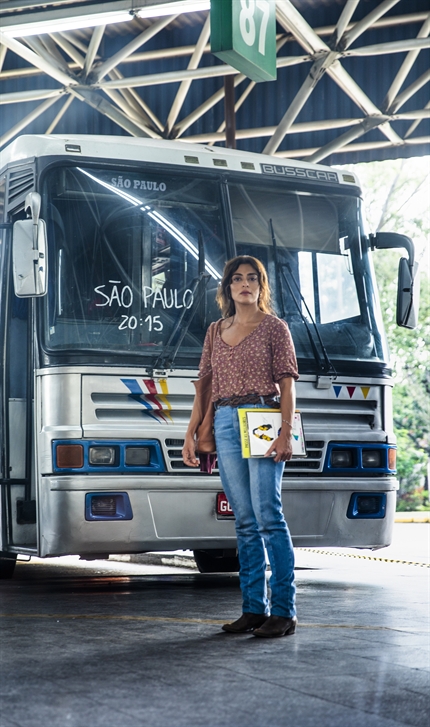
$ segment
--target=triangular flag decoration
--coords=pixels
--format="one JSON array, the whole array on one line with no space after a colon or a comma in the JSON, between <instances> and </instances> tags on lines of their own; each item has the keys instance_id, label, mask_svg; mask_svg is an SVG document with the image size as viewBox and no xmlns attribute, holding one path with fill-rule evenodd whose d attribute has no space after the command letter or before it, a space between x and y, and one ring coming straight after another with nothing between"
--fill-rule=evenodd
<instances>
[{"instance_id":1,"label":"triangular flag decoration","mask_svg":"<svg viewBox=\"0 0 430 727\"><path fill-rule=\"evenodd\" d=\"M336 398L338 398L340 393L342 389L342 386L338 385L333 385L334 393L335 391Z\"/></svg>"},{"instance_id":2,"label":"triangular flag decoration","mask_svg":"<svg viewBox=\"0 0 430 727\"><path fill-rule=\"evenodd\" d=\"M347 386L347 390L349 394L349 396L351 399L355 391L356 387L351 386Z\"/></svg>"},{"instance_id":3,"label":"triangular flag decoration","mask_svg":"<svg viewBox=\"0 0 430 727\"><path fill-rule=\"evenodd\" d=\"M367 398L370 388L371 387L368 386L364 387L360 387L362 392L365 399L367 399Z\"/></svg>"}]
</instances>

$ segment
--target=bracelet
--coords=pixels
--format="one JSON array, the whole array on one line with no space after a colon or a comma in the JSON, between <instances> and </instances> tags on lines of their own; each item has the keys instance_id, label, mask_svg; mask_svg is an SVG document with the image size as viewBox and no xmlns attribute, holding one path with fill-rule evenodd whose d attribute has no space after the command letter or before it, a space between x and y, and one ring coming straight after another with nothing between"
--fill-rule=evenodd
<instances>
[{"instance_id":1,"label":"bracelet","mask_svg":"<svg viewBox=\"0 0 430 727\"><path fill-rule=\"evenodd\" d=\"M293 426L290 421L283 419L282 418L282 422L288 424L291 428L292 430L293 428Z\"/></svg>"}]
</instances>

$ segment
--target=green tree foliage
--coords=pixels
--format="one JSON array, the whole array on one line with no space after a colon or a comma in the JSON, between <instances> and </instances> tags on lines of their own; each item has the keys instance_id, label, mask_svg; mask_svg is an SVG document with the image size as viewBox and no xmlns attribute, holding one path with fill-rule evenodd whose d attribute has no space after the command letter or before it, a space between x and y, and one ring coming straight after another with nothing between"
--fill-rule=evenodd
<instances>
[{"instance_id":1,"label":"green tree foliage","mask_svg":"<svg viewBox=\"0 0 430 727\"><path fill-rule=\"evenodd\" d=\"M429 241L430 226L428 213L429 183L429 158L417 160L400 160L356 165L354 169L359 176L364 189L365 205L369 231L396 231L406 234L414 240L421 263L421 299L419 321L415 331L396 326L397 267L401 251L377 251L374 258L382 310L390 349L395 385L393 394L394 426L398 444L398 455L397 462L400 487L398 502L398 510L428 509L428 470L430 458L430 310Z\"/></svg>"}]
</instances>

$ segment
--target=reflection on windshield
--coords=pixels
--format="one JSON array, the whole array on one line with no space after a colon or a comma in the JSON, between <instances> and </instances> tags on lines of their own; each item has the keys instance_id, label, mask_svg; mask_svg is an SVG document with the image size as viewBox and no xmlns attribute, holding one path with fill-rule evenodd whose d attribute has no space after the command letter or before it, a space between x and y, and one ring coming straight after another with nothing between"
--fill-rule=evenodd
<instances>
[{"instance_id":1,"label":"reflection on windshield","mask_svg":"<svg viewBox=\"0 0 430 727\"><path fill-rule=\"evenodd\" d=\"M99 184L125 199L135 206L139 206L140 211L147 214L158 223L161 223L166 230L168 230L179 243L185 247L188 252L198 261L198 248L177 228L173 222L169 220L154 209L152 209L149 205L141 206L141 201L129 194L125 193L121 190L116 188L91 174L83 169L79 168L76 169L89 177ZM219 272L215 270L211 264L206 261L205 266L208 273L217 280L221 280L221 276Z\"/></svg>"},{"instance_id":2,"label":"reflection on windshield","mask_svg":"<svg viewBox=\"0 0 430 727\"><path fill-rule=\"evenodd\" d=\"M185 366L197 365L207 324L218 317L215 296L218 282L227 256L223 237L218 188L216 183L180 175L127 171L121 174L117 170L73 168L58 168L48 173L45 182L48 203L44 214L47 222L50 260L50 283L47 301L45 341L50 350L67 350L122 351L145 356L149 363L157 358L168 340L175 346L175 323L183 311L186 331L177 362ZM208 278L204 302L194 311L196 282L204 272ZM203 241L205 256L199 255L199 238Z\"/></svg>"},{"instance_id":3,"label":"reflection on windshield","mask_svg":"<svg viewBox=\"0 0 430 727\"><path fill-rule=\"evenodd\" d=\"M285 316L292 332L298 358L307 360L313 369L315 357L302 316L313 326L312 317L330 361L387 361L388 357L373 274L367 250L361 248L358 199L351 197L293 192L277 187L261 186L256 182L251 184L230 184L230 193L235 241L238 254L250 254L260 259L267 268L277 314ZM285 278L292 275L305 301L300 312ZM271 219L276 243L272 239L269 227ZM280 269L285 272L286 276L278 274Z\"/></svg>"}]
</instances>

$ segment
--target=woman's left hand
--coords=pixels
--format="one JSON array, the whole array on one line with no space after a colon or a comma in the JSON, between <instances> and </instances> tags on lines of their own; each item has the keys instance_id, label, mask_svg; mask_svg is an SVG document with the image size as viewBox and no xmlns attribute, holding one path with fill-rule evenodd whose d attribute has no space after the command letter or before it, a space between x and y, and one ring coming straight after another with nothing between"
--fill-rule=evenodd
<instances>
[{"instance_id":1,"label":"woman's left hand","mask_svg":"<svg viewBox=\"0 0 430 727\"><path fill-rule=\"evenodd\" d=\"M269 457L274 453L276 453L274 459L276 463L283 461L287 461L291 460L292 456L292 437L291 432L284 433L282 430L279 435L274 441L264 456Z\"/></svg>"}]
</instances>

